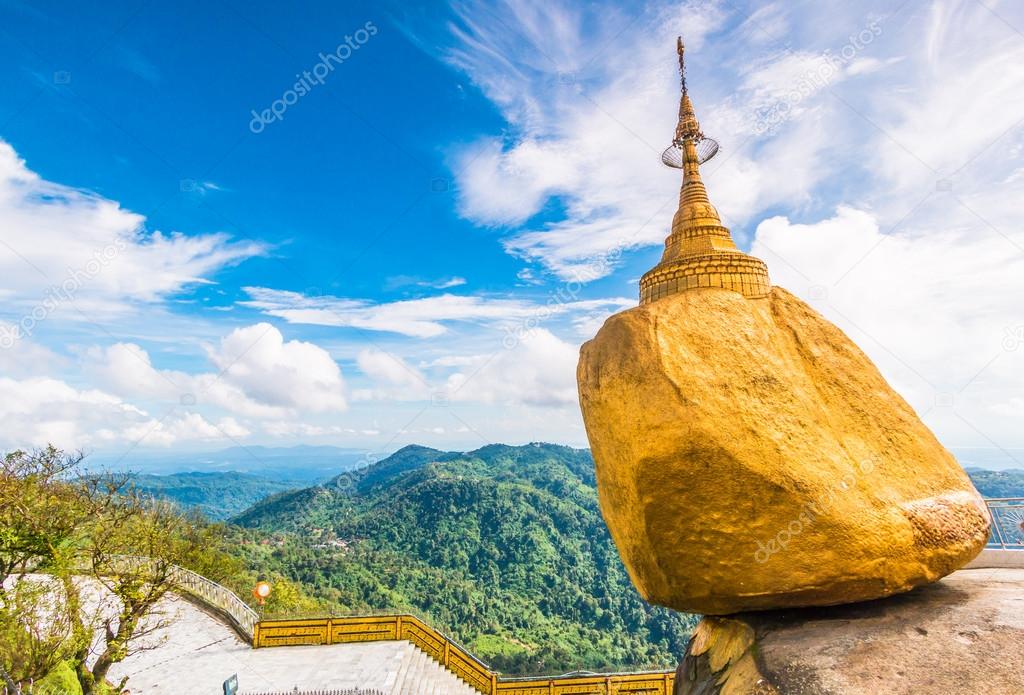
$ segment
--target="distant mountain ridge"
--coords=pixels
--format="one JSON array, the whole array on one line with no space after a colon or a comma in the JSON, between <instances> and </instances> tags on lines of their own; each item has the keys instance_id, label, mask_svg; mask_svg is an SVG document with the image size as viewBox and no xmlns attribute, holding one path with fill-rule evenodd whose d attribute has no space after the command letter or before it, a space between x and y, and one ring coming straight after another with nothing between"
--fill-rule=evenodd
<instances>
[{"instance_id":1,"label":"distant mountain ridge","mask_svg":"<svg viewBox=\"0 0 1024 695\"><path fill-rule=\"evenodd\" d=\"M136 474L130 476L130 485L144 495L170 500L187 509L196 509L213 521L222 521L238 514L259 501L279 492L303 487L306 483L302 481L288 481L272 480L258 476L234 471L222 472L191 471L166 475Z\"/></svg>"},{"instance_id":2,"label":"distant mountain ridge","mask_svg":"<svg viewBox=\"0 0 1024 695\"><path fill-rule=\"evenodd\" d=\"M94 453L87 456L84 465L90 470L109 470L158 475L192 472L230 472L249 473L267 479L279 481L299 481L308 485L321 482L346 470L365 465L367 458L366 451L329 446L300 445L289 447L272 447L253 445L231 447L211 452L158 452L133 453L129 456Z\"/></svg>"},{"instance_id":3,"label":"distant mountain ridge","mask_svg":"<svg viewBox=\"0 0 1024 695\"><path fill-rule=\"evenodd\" d=\"M517 674L605 668L664 668L676 664L693 621L691 617L645 604L629 581L598 510L593 463L588 451L547 444L518 446L490 445L468 453L448 452L410 445L375 465L340 475L325 484L270 496L232 520L279 539L271 546L249 543L243 547L252 566L301 582L308 591L341 610L409 610L423 615L503 672Z\"/></svg>"},{"instance_id":4,"label":"distant mountain ridge","mask_svg":"<svg viewBox=\"0 0 1024 695\"><path fill-rule=\"evenodd\" d=\"M1006 470L994 471L971 467L966 469L974 484L983 497L991 498L1024 497L1024 470Z\"/></svg>"}]
</instances>

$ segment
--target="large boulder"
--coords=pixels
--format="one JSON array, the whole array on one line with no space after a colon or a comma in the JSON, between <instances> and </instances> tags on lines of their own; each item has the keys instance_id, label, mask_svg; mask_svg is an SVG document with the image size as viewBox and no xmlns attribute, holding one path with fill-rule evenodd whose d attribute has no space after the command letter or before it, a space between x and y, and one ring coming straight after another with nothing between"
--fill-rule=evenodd
<instances>
[{"instance_id":1,"label":"large boulder","mask_svg":"<svg viewBox=\"0 0 1024 695\"><path fill-rule=\"evenodd\" d=\"M847 336L800 300L778 287L761 299L713 287L687 290L612 316L593 340L583 345L578 371L580 401L594 457L602 512L633 581L647 600L679 610L709 614L787 607L847 603L895 594L938 579L970 561L984 547L990 526L984 503L957 462Z\"/></svg>"}]
</instances>

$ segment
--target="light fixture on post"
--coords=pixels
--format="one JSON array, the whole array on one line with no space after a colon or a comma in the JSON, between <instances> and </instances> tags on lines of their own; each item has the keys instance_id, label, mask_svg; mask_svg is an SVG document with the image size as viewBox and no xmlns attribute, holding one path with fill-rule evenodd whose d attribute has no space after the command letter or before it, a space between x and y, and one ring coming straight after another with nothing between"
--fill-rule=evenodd
<instances>
[{"instance_id":1,"label":"light fixture on post","mask_svg":"<svg viewBox=\"0 0 1024 695\"><path fill-rule=\"evenodd\" d=\"M270 595L272 590L271 583L264 581L258 581L252 590L252 594L261 608L265 605L266 600Z\"/></svg>"}]
</instances>

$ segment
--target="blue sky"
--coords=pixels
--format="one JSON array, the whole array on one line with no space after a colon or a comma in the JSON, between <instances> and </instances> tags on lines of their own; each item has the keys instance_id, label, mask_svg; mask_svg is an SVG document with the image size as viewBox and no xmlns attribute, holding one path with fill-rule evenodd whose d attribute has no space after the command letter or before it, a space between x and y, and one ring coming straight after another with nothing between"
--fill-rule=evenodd
<instances>
[{"instance_id":1,"label":"blue sky","mask_svg":"<svg viewBox=\"0 0 1024 695\"><path fill-rule=\"evenodd\" d=\"M850 334L949 446L1021 448L1024 243L1017 207L1024 182L1021 153L1024 94L1024 10L991 0L881 2L419 3L183 3L24 3L0 2L0 206L0 444L8 447L53 443L110 454L254 444L326 443L386 451L410 442L462 449L493 441L586 443L574 391L577 349L609 314L635 304L637 278L657 261L675 204L679 175L657 161L675 126L674 35L686 35L691 91L705 131L722 142L722 153L704 168L709 190L739 244L767 260L774 282L803 297Z\"/></svg>"}]
</instances>

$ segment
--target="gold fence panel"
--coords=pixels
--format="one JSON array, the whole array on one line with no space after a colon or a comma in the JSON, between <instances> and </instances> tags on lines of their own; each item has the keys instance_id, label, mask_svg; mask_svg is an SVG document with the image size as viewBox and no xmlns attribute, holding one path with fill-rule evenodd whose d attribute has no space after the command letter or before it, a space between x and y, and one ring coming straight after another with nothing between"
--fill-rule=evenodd
<instances>
[{"instance_id":1,"label":"gold fence panel","mask_svg":"<svg viewBox=\"0 0 1024 695\"><path fill-rule=\"evenodd\" d=\"M497 680L497 692L502 695L671 695L674 684L674 674L669 672L655 672L631 674L601 674L540 678Z\"/></svg>"},{"instance_id":2,"label":"gold fence panel","mask_svg":"<svg viewBox=\"0 0 1024 695\"><path fill-rule=\"evenodd\" d=\"M443 664L445 660L445 653L447 641L441 634L418 619L411 616L403 616L401 628L401 638L406 639L414 644L435 660Z\"/></svg>"},{"instance_id":3,"label":"gold fence panel","mask_svg":"<svg viewBox=\"0 0 1024 695\"><path fill-rule=\"evenodd\" d=\"M455 645L450 645L447 661L444 665L464 681L481 692L492 693L492 672L470 655Z\"/></svg>"},{"instance_id":4,"label":"gold fence panel","mask_svg":"<svg viewBox=\"0 0 1024 695\"><path fill-rule=\"evenodd\" d=\"M320 645L356 642L408 640L473 688L486 695L671 695L674 682L674 672L610 674L585 674L545 678L501 679L489 667L452 640L414 616L408 615L389 615L289 620L263 620L255 625L253 647L269 647L293 645Z\"/></svg>"},{"instance_id":5,"label":"gold fence panel","mask_svg":"<svg viewBox=\"0 0 1024 695\"><path fill-rule=\"evenodd\" d=\"M329 644L329 619L302 619L300 620L280 620L260 621L257 626L254 642L256 647L264 647L306 645L318 645Z\"/></svg>"},{"instance_id":6,"label":"gold fence panel","mask_svg":"<svg viewBox=\"0 0 1024 695\"><path fill-rule=\"evenodd\" d=\"M378 617L356 617L336 618L330 619L329 643L333 644L338 643L374 641L387 641L400 639L398 630L399 629L400 616L380 616Z\"/></svg>"}]
</instances>

